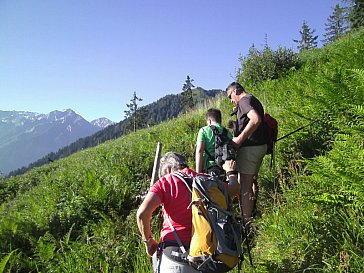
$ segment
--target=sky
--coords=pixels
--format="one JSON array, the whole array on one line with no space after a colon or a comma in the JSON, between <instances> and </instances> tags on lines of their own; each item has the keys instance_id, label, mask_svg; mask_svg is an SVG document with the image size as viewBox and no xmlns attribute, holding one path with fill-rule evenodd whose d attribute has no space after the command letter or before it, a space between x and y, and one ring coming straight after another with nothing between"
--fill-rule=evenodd
<instances>
[{"instance_id":1,"label":"sky","mask_svg":"<svg viewBox=\"0 0 364 273\"><path fill-rule=\"evenodd\" d=\"M139 106L147 105L167 95L180 93L187 76L192 77L194 85L206 89L225 89L227 85L235 79L236 72L240 65L238 56L247 56L249 48L253 45L258 49L262 49L266 41L273 50L280 46L291 48L297 51L297 44L292 41L300 38L300 31L304 20L319 38L319 46L325 32L325 25L336 4L341 4L341 0L258 0L254 1L238 0L153 0L15 0L0 0L0 110L7 111L13 110L35 112L45 114L55 110L71 109L89 121L103 116L117 123L125 118L125 112L134 92L143 100L139 102Z\"/></svg>"}]
</instances>

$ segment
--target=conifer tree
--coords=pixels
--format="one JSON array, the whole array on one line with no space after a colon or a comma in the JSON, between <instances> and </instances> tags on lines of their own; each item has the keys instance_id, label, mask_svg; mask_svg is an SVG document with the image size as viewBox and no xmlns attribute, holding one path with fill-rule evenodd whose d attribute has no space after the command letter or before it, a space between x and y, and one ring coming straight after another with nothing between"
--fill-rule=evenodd
<instances>
[{"instance_id":1,"label":"conifer tree","mask_svg":"<svg viewBox=\"0 0 364 273\"><path fill-rule=\"evenodd\" d=\"M302 29L300 30L301 38L300 40L292 40L296 43L298 43L297 49L298 48L300 52L314 48L316 49L318 41L317 43L318 35L314 36L315 29L311 29L308 25L306 21L303 21Z\"/></svg>"},{"instance_id":2,"label":"conifer tree","mask_svg":"<svg viewBox=\"0 0 364 273\"><path fill-rule=\"evenodd\" d=\"M145 128L150 126L147 121L148 114L149 112L147 108L148 107L143 106L143 107L138 108L137 112L135 116L135 125L136 129L138 129Z\"/></svg>"},{"instance_id":3,"label":"conifer tree","mask_svg":"<svg viewBox=\"0 0 364 273\"><path fill-rule=\"evenodd\" d=\"M350 0L351 4L350 8L349 6L348 18L349 16L350 26L351 30L356 30L360 29L364 27L364 0Z\"/></svg>"},{"instance_id":4,"label":"conifer tree","mask_svg":"<svg viewBox=\"0 0 364 273\"><path fill-rule=\"evenodd\" d=\"M126 104L128 108L129 109L124 111L125 115L125 119L129 119L130 121L126 123L126 129L128 129L129 129L129 131L131 126L134 133L135 132L137 128L137 121L139 121L140 115L138 115L138 101L142 101L142 98L137 97L136 92L134 91L132 99L130 99L130 104Z\"/></svg>"},{"instance_id":5,"label":"conifer tree","mask_svg":"<svg viewBox=\"0 0 364 273\"><path fill-rule=\"evenodd\" d=\"M325 24L326 28L325 27L326 32L324 35L325 39L322 41L325 45L327 44L343 37L348 30L348 28L346 20L344 8L337 4L334 9L332 14L327 18L328 22Z\"/></svg>"},{"instance_id":6,"label":"conifer tree","mask_svg":"<svg viewBox=\"0 0 364 273\"><path fill-rule=\"evenodd\" d=\"M192 88L196 87L191 83L194 81L194 80L190 78L190 77L188 74L184 84L182 88L182 100L184 105L187 105L188 108L192 108L194 105L194 101Z\"/></svg>"}]
</instances>

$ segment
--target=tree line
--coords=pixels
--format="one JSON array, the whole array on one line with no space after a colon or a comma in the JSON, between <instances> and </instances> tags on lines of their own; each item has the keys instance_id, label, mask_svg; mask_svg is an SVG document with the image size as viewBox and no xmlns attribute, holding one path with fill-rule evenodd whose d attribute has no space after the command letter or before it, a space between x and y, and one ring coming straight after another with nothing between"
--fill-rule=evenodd
<instances>
[{"instance_id":1,"label":"tree line","mask_svg":"<svg viewBox=\"0 0 364 273\"><path fill-rule=\"evenodd\" d=\"M145 106L139 107L139 102L143 100L134 92L130 101L131 102L127 104L128 110L125 111L125 118L117 124L111 125L101 130L90 136L78 139L78 140L60 149L56 152L51 152L38 160L26 166L10 172L8 176L14 176L22 174L36 167L39 167L47 164L52 161L64 158L74 153L87 148L96 146L109 140L113 140L121 136L135 131L141 129L150 127L158 124L162 122L176 117L188 109L189 106L193 103L194 105L215 97L223 92L220 90L208 90L199 87L191 89L193 100L191 103L187 102L186 95L183 93L175 95L167 95L157 101Z\"/></svg>"},{"instance_id":2,"label":"tree line","mask_svg":"<svg viewBox=\"0 0 364 273\"><path fill-rule=\"evenodd\" d=\"M237 72L236 78L248 89L254 88L258 84L267 80L275 80L285 75L293 70L299 69L303 63L298 54L293 49L280 46L275 50L269 47L267 37L265 37L265 43L262 50L257 49L254 44L249 49L247 56L240 56L239 59L241 65ZM347 0L345 8L338 4L333 8L333 12L327 19L324 37L322 41L324 45L334 42L342 38L346 35L354 32L364 27L364 0ZM315 35L315 29L311 28L304 19L300 34L300 38L292 40L297 44L297 48L300 53L317 48L319 35Z\"/></svg>"},{"instance_id":3,"label":"tree line","mask_svg":"<svg viewBox=\"0 0 364 273\"><path fill-rule=\"evenodd\" d=\"M325 32L324 36L326 38L322 40L323 44L326 45L339 39L349 32L358 30L364 27L364 0L347 0L343 2L347 4L343 6L336 4L331 15L327 19L327 23L325 23ZM318 41L318 35L314 35L316 29L312 29L304 19L302 27L300 31L300 39L294 39L293 41L298 44L297 47L300 52L317 47Z\"/></svg>"}]
</instances>

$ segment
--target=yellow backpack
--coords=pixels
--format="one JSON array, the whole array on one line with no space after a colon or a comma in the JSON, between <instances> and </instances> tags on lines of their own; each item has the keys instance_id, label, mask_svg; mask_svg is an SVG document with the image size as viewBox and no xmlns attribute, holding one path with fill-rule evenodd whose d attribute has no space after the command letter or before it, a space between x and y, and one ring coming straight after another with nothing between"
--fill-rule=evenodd
<instances>
[{"instance_id":1,"label":"yellow backpack","mask_svg":"<svg viewBox=\"0 0 364 273\"><path fill-rule=\"evenodd\" d=\"M242 258L241 237L242 233L241 228L241 224L235 219L225 183L221 182L217 176L203 175L199 175L193 178L189 177L182 173L177 172L174 175L181 179L190 190L192 194L190 206L192 210L192 236L189 251L187 258L190 265L202 272L211 273L226 272L234 268ZM192 180L192 184L190 188L186 180Z\"/></svg>"}]
</instances>

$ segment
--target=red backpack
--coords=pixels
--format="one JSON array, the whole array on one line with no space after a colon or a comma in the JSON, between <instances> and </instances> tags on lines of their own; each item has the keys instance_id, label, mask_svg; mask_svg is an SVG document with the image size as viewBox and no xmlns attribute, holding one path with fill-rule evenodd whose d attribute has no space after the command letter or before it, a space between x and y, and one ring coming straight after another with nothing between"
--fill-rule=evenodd
<instances>
[{"instance_id":1,"label":"red backpack","mask_svg":"<svg viewBox=\"0 0 364 273\"><path fill-rule=\"evenodd\" d=\"M278 134L278 123L276 119L269 114L267 113L265 113L264 117L264 121L266 129L267 137L267 144L268 148L267 150L267 154L271 154L273 153L274 145L277 140Z\"/></svg>"}]
</instances>

